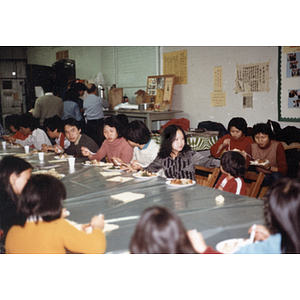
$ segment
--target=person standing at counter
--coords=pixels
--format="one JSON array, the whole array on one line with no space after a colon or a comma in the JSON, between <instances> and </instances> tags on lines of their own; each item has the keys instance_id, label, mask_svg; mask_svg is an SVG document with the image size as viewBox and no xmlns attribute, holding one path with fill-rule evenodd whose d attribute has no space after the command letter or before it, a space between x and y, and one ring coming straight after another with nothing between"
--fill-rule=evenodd
<instances>
[{"instance_id":1,"label":"person standing at counter","mask_svg":"<svg viewBox=\"0 0 300 300\"><path fill-rule=\"evenodd\" d=\"M29 111L32 115L35 118L39 118L40 126L42 128L44 128L44 120L45 118L49 118L55 115L57 115L60 117L64 116L63 115L63 100L59 97L53 95L53 88L54 88L52 80L48 80L44 85L43 87L44 89L45 95L37 98L35 102L34 108Z\"/></svg>"},{"instance_id":2,"label":"person standing at counter","mask_svg":"<svg viewBox=\"0 0 300 300\"><path fill-rule=\"evenodd\" d=\"M155 173L162 169L164 170L164 174L167 178L180 179L185 178L190 179L195 181L195 166L199 165L207 167L220 167L220 161L214 158L204 157L201 153L191 149L191 148L187 143L187 139L186 135L184 131L180 126L176 125L170 125L163 130L162 141L161 146L157 156L153 162L146 168L147 171Z\"/></svg>"},{"instance_id":3,"label":"person standing at counter","mask_svg":"<svg viewBox=\"0 0 300 300\"><path fill-rule=\"evenodd\" d=\"M116 159L124 162L128 164L131 162L133 154L133 149L122 135L123 130L120 122L113 115L112 117L106 117L104 120L104 125L103 132L105 139L99 151L95 154L91 154L90 151L94 152L86 146L81 148L82 154L83 156L87 156L89 160L96 160L100 161L106 157L107 157L108 161L115 163L112 159Z\"/></svg>"},{"instance_id":4,"label":"person standing at counter","mask_svg":"<svg viewBox=\"0 0 300 300\"><path fill-rule=\"evenodd\" d=\"M24 140L16 139L12 137L9 137L8 140L9 142L19 144L23 146L28 145L33 147L38 150L42 150L42 145L45 144L50 146L52 145L49 139L44 130L43 130L39 128L35 128L32 115L28 113L24 114L22 114L20 120L20 130L23 135L28 135L28 137Z\"/></svg>"},{"instance_id":5,"label":"person standing at counter","mask_svg":"<svg viewBox=\"0 0 300 300\"><path fill-rule=\"evenodd\" d=\"M1 237L1 252L4 251L3 247L5 243L6 236L9 230L13 225L17 224L21 224L22 220L17 215L17 211L18 199L24 187L29 179L31 175L32 167L28 162L18 157L10 156L5 156L0 162L0 228L3 232L3 235Z\"/></svg>"},{"instance_id":6,"label":"person standing at counter","mask_svg":"<svg viewBox=\"0 0 300 300\"><path fill-rule=\"evenodd\" d=\"M87 90L88 96L85 100L83 104L83 108L87 119L86 130L86 134L96 141L96 142L100 148L103 141L103 134L102 134L104 114L103 112L103 108L108 108L110 103L106 100L97 96L98 92L96 85L92 83L87 85Z\"/></svg>"},{"instance_id":7,"label":"person standing at counter","mask_svg":"<svg viewBox=\"0 0 300 300\"><path fill-rule=\"evenodd\" d=\"M64 131L65 135L70 142L70 146L69 147L65 149L59 145L56 145L55 149L55 153L59 154L64 152L69 155L73 155L78 158L83 157L81 149L82 147L86 147L92 151L93 152L97 152L99 148L95 141L86 135L81 133L81 129L78 122L73 118L70 118L64 121Z\"/></svg>"},{"instance_id":8,"label":"person standing at counter","mask_svg":"<svg viewBox=\"0 0 300 300\"><path fill-rule=\"evenodd\" d=\"M254 124L252 132L253 138L255 142L247 146L245 150L248 155L246 157L246 167L248 168L250 165L250 161L259 160L263 161L267 160L270 162L261 164L255 168L257 172L262 172L266 175L262 184L264 186L269 186L280 178L287 174L287 165L284 147L280 142L271 139L271 130L268 124L262 123Z\"/></svg>"},{"instance_id":9,"label":"person standing at counter","mask_svg":"<svg viewBox=\"0 0 300 300\"><path fill-rule=\"evenodd\" d=\"M92 233L88 233L78 229L63 217L63 211L62 202L66 197L66 190L64 184L58 179L50 175L39 174L31 177L23 190L19 200L17 211L18 215L23 217L24 220L22 224L13 226L8 232L5 245L6 253L11 254L64 254L68 251L75 253L100 254L105 252L106 248L106 238L103 232L104 224L104 216L94 216L89 224L92 229Z\"/></svg>"},{"instance_id":10,"label":"person standing at counter","mask_svg":"<svg viewBox=\"0 0 300 300\"><path fill-rule=\"evenodd\" d=\"M247 135L247 124L244 118L238 117L234 117L229 121L228 126L228 130L229 134L224 135L223 137L218 140L215 144L211 146L210 151L212 156L216 157L220 157L223 152L226 151L237 149L244 153L247 145L253 143L253 139Z\"/></svg>"}]
</instances>

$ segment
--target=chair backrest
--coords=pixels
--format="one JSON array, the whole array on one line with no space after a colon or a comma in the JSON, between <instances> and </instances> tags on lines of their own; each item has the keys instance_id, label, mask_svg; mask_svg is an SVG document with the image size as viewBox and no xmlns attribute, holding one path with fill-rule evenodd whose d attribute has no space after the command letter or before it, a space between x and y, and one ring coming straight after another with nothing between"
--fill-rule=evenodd
<instances>
[{"instance_id":1,"label":"chair backrest","mask_svg":"<svg viewBox=\"0 0 300 300\"><path fill-rule=\"evenodd\" d=\"M260 188L261 190L261 185L264 179L265 175L265 174L261 172L257 174L257 173L249 171L247 171L244 176L244 180L247 187L247 191L246 196L256 198L259 196Z\"/></svg>"},{"instance_id":2,"label":"chair backrest","mask_svg":"<svg viewBox=\"0 0 300 300\"><path fill-rule=\"evenodd\" d=\"M212 188L215 184L220 172L220 168L211 168L199 166L197 165L195 169L196 169L196 175L195 173L196 182L201 185L205 186L210 187Z\"/></svg>"}]
</instances>

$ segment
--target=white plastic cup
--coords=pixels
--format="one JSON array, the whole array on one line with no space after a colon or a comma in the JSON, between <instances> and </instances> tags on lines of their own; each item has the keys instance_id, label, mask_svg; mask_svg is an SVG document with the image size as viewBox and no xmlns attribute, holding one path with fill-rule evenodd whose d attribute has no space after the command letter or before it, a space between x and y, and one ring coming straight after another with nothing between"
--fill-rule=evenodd
<instances>
[{"instance_id":1,"label":"white plastic cup","mask_svg":"<svg viewBox=\"0 0 300 300\"><path fill-rule=\"evenodd\" d=\"M69 157L68 159L69 167L72 169L74 169L75 165L75 157Z\"/></svg>"},{"instance_id":2,"label":"white plastic cup","mask_svg":"<svg viewBox=\"0 0 300 300\"><path fill-rule=\"evenodd\" d=\"M38 152L38 156L40 161L44 161L44 152Z\"/></svg>"},{"instance_id":3,"label":"white plastic cup","mask_svg":"<svg viewBox=\"0 0 300 300\"><path fill-rule=\"evenodd\" d=\"M2 141L2 149L5 150L6 148L7 142L6 141Z\"/></svg>"},{"instance_id":4,"label":"white plastic cup","mask_svg":"<svg viewBox=\"0 0 300 300\"><path fill-rule=\"evenodd\" d=\"M29 153L29 146L27 145L28 146L24 146L25 153Z\"/></svg>"}]
</instances>

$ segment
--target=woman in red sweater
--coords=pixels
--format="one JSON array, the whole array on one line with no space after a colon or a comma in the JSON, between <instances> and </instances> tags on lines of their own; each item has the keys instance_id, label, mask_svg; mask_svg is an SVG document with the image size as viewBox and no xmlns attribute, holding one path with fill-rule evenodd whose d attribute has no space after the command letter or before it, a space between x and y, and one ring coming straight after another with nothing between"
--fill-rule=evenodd
<instances>
[{"instance_id":1,"label":"woman in red sweater","mask_svg":"<svg viewBox=\"0 0 300 300\"><path fill-rule=\"evenodd\" d=\"M239 117L235 117L230 120L228 126L228 130L229 134L227 134L217 141L210 149L211 155L215 157L220 157L223 152L226 151L237 149L244 153L247 145L253 143L252 137L247 136L247 124L244 118Z\"/></svg>"},{"instance_id":2,"label":"woman in red sweater","mask_svg":"<svg viewBox=\"0 0 300 300\"><path fill-rule=\"evenodd\" d=\"M284 147L280 142L271 139L271 130L268 124L262 123L254 124L252 132L253 138L255 142L250 144L246 147L246 167L248 168L250 165L250 161L261 160L268 160L269 162L255 167L257 172L262 172L266 175L262 184L264 186L269 186L280 178L287 174L287 165Z\"/></svg>"},{"instance_id":3,"label":"woman in red sweater","mask_svg":"<svg viewBox=\"0 0 300 300\"><path fill-rule=\"evenodd\" d=\"M130 163L132 159L133 155L133 149L128 143L124 137L122 137L123 133L122 125L117 119L116 117L108 117L104 119L103 132L105 139L100 148L96 154L91 154L87 147L82 147L81 150L83 156L87 156L91 160L96 160L100 161L107 156L108 162L114 162L113 159L115 158L119 158L126 163Z\"/></svg>"}]
</instances>

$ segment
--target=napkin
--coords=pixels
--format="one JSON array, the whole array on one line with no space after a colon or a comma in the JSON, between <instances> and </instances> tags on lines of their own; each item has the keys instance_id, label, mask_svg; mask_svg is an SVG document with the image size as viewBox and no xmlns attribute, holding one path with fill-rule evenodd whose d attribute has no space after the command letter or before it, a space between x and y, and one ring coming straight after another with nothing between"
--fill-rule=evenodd
<instances>
[{"instance_id":1,"label":"napkin","mask_svg":"<svg viewBox=\"0 0 300 300\"><path fill-rule=\"evenodd\" d=\"M100 172L101 175L105 177L116 176L116 175L120 175L120 172L107 172L103 171L105 172Z\"/></svg>"},{"instance_id":2,"label":"napkin","mask_svg":"<svg viewBox=\"0 0 300 300\"><path fill-rule=\"evenodd\" d=\"M109 181L120 182L124 182L129 181L134 179L130 177L125 177L118 176L114 177L106 180Z\"/></svg>"},{"instance_id":3,"label":"napkin","mask_svg":"<svg viewBox=\"0 0 300 300\"><path fill-rule=\"evenodd\" d=\"M118 194L114 195L111 195L112 200L113 199L122 201L126 203L140 199L144 198L146 196L143 194L141 194L129 192L126 192Z\"/></svg>"}]
</instances>

